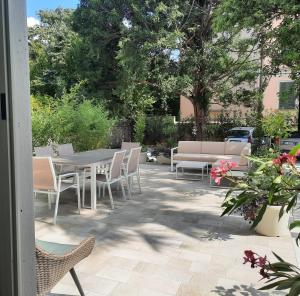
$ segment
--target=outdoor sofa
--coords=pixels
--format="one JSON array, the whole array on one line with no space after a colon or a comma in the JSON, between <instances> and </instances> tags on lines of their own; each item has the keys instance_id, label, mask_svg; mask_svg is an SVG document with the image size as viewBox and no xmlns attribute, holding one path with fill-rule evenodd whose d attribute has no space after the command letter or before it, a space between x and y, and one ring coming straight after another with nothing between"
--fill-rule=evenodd
<instances>
[{"instance_id":1,"label":"outdoor sofa","mask_svg":"<svg viewBox=\"0 0 300 296\"><path fill-rule=\"evenodd\" d=\"M237 162L238 166L234 170L247 171L249 167L249 160L245 157L251 154L251 143L233 142L223 142L201 141L179 141L178 147L171 149L171 171L174 171L174 165L181 161L193 161L206 162L213 166L218 165L220 160L228 160Z\"/></svg>"}]
</instances>

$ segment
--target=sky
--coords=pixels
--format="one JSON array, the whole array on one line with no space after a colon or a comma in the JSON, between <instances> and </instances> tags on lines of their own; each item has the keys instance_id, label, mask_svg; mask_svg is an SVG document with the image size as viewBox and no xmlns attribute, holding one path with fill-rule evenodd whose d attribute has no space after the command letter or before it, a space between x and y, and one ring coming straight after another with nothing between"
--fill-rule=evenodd
<instances>
[{"instance_id":1,"label":"sky","mask_svg":"<svg viewBox=\"0 0 300 296\"><path fill-rule=\"evenodd\" d=\"M38 23L38 21L36 13L38 10L45 9L54 9L58 7L69 8L76 8L78 3L79 3L79 0L27 0L27 22L29 26L33 26L33 25Z\"/></svg>"}]
</instances>

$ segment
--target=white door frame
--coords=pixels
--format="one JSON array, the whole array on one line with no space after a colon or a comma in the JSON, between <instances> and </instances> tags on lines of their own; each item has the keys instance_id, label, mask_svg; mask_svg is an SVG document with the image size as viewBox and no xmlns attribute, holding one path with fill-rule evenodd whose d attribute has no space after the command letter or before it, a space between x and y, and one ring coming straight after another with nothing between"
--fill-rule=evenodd
<instances>
[{"instance_id":1,"label":"white door frame","mask_svg":"<svg viewBox=\"0 0 300 296\"><path fill-rule=\"evenodd\" d=\"M36 288L35 281L34 225L33 218L32 170L31 124L30 115L29 82L26 4L26 0L0 0L0 236L1 240L0 247L0 295L11 296L22 296L35 295Z\"/></svg>"}]
</instances>

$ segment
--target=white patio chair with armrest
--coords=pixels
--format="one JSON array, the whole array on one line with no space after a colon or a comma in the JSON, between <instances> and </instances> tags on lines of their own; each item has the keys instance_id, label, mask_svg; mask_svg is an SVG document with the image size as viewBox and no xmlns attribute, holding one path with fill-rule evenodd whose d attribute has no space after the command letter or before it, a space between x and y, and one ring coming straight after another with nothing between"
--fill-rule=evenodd
<instances>
[{"instance_id":1,"label":"white patio chair with armrest","mask_svg":"<svg viewBox=\"0 0 300 296\"><path fill-rule=\"evenodd\" d=\"M136 142L122 142L121 147L122 152L124 150L126 150L128 153L131 149L140 147L140 143Z\"/></svg>"},{"instance_id":2,"label":"white patio chair with armrest","mask_svg":"<svg viewBox=\"0 0 300 296\"><path fill-rule=\"evenodd\" d=\"M51 146L44 146L42 147L34 147L34 150L35 156L42 157L52 157L54 156L54 152Z\"/></svg>"},{"instance_id":3,"label":"white patio chair with armrest","mask_svg":"<svg viewBox=\"0 0 300 296\"><path fill-rule=\"evenodd\" d=\"M126 150L118 152L115 152L110 166L105 169L104 174L97 174L96 177L97 184L99 185L99 192L101 195L101 186L103 186L103 194L105 191L105 186L109 187L108 188L109 195L112 209L114 209L114 203L112 195L111 186L111 184L119 182L121 183L122 193L125 200L127 198L126 197L124 185L122 181L123 181L124 177L122 173L123 164L126 153ZM129 188L128 181L127 177L126 179L125 177L125 181L128 188Z\"/></svg>"},{"instance_id":4,"label":"white patio chair with armrest","mask_svg":"<svg viewBox=\"0 0 300 296\"><path fill-rule=\"evenodd\" d=\"M51 210L51 195L56 195L53 223L56 224L56 219L57 217L60 193L70 188L77 188L78 209L80 215L80 210L81 206L80 201L80 192L79 177L78 173L71 173L59 175L57 179L51 157L33 157L33 181L34 193L43 193L48 194L48 205ZM70 178L73 177L73 181L74 182L70 183Z\"/></svg>"},{"instance_id":5,"label":"white patio chair with armrest","mask_svg":"<svg viewBox=\"0 0 300 296\"><path fill-rule=\"evenodd\" d=\"M140 155L141 151L141 147L137 147L139 148L134 148L130 150L130 154L127 162L125 166L124 174L128 181L129 186L128 189L130 197L131 197L131 193L133 185L133 177L136 176L137 181L139 189L140 194L141 192L140 176L139 165Z\"/></svg>"},{"instance_id":6,"label":"white patio chair with armrest","mask_svg":"<svg viewBox=\"0 0 300 296\"><path fill-rule=\"evenodd\" d=\"M88 177L90 172L90 168L88 167L80 166L76 168L76 169L80 176L82 180L82 199L83 205L84 207L85 195L85 181L87 177ZM57 149L60 156L63 155L73 155L74 153L74 149L72 143L68 143L66 144L60 144ZM64 173L68 173L76 170L74 166L66 165L61 165L61 172Z\"/></svg>"},{"instance_id":7,"label":"white patio chair with armrest","mask_svg":"<svg viewBox=\"0 0 300 296\"><path fill-rule=\"evenodd\" d=\"M59 155L70 155L74 154L74 149L72 143L68 143L66 144L62 144L58 145L57 152L58 150Z\"/></svg>"}]
</instances>

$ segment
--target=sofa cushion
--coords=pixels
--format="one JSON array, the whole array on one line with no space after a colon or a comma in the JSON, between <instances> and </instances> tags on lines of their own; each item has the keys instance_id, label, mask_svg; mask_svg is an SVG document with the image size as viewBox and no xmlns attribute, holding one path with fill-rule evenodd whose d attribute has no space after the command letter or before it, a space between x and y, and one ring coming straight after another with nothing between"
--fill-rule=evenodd
<instances>
[{"instance_id":1,"label":"sofa cushion","mask_svg":"<svg viewBox=\"0 0 300 296\"><path fill-rule=\"evenodd\" d=\"M196 154L200 154L201 152L201 150L202 142L198 141L179 141L178 146L178 153Z\"/></svg>"},{"instance_id":2,"label":"sofa cushion","mask_svg":"<svg viewBox=\"0 0 300 296\"><path fill-rule=\"evenodd\" d=\"M225 154L228 155L241 155L242 150L250 145L249 143L237 142L225 142Z\"/></svg>"},{"instance_id":3,"label":"sofa cushion","mask_svg":"<svg viewBox=\"0 0 300 296\"><path fill-rule=\"evenodd\" d=\"M205 154L209 154L224 155L225 153L225 143L223 142L212 142L204 141L206 142L202 142L202 148L201 153Z\"/></svg>"},{"instance_id":4,"label":"sofa cushion","mask_svg":"<svg viewBox=\"0 0 300 296\"><path fill-rule=\"evenodd\" d=\"M215 155L194 154L192 154L182 153L178 153L174 155L173 159L178 162L179 161L192 161L207 162L212 163L216 161L217 161L217 157L215 157Z\"/></svg>"},{"instance_id":5,"label":"sofa cushion","mask_svg":"<svg viewBox=\"0 0 300 296\"><path fill-rule=\"evenodd\" d=\"M227 155L222 155L202 154L189 154L177 153L176 155L175 153L173 159L176 161L198 161L203 162L214 163L221 160L229 160L239 162L240 160L240 156L233 155L235 156Z\"/></svg>"}]
</instances>

